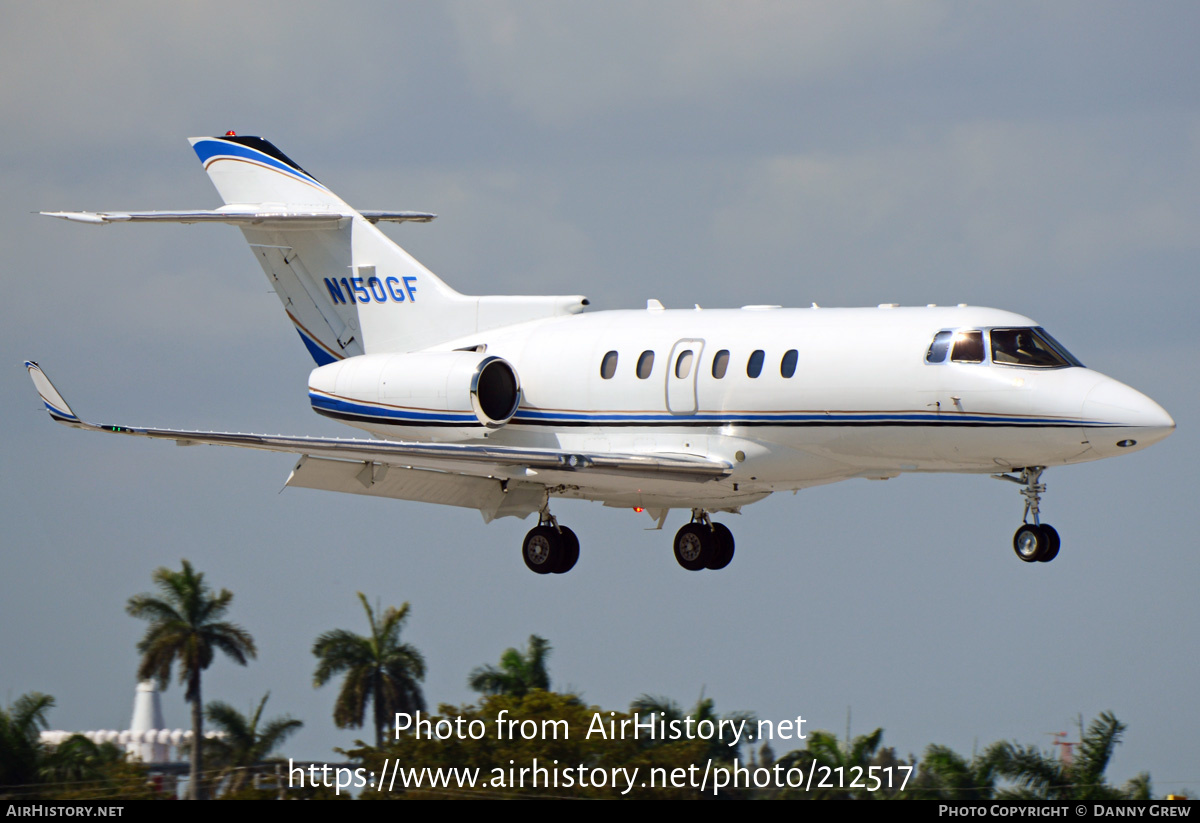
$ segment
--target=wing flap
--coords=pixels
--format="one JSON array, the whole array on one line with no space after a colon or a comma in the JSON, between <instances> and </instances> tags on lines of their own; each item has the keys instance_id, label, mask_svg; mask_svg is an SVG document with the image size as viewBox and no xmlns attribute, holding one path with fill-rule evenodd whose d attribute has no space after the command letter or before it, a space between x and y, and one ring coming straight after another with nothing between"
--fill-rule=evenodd
<instances>
[{"instance_id":1,"label":"wing flap","mask_svg":"<svg viewBox=\"0 0 1200 823\"><path fill-rule=\"evenodd\" d=\"M352 462L304 456L295 466L285 485L295 487L439 504L478 509L487 522L500 517L513 516L521 518L538 511L545 501L545 489L541 485L515 482L436 471L402 468L385 464Z\"/></svg>"}]
</instances>

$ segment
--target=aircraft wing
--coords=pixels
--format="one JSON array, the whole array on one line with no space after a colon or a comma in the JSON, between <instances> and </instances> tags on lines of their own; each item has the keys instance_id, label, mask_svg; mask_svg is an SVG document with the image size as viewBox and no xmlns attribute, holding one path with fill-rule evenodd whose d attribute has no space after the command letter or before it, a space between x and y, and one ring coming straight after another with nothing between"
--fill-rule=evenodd
<instances>
[{"instance_id":1,"label":"aircraft wing","mask_svg":"<svg viewBox=\"0 0 1200 823\"><path fill-rule=\"evenodd\" d=\"M179 445L223 445L302 455L288 485L370 494L480 508L486 519L511 514L522 516L540 508L545 486L566 483L588 483L584 475L668 480L701 483L729 475L730 464L686 455L569 452L542 448L524 448L483 444L455 444L180 430L90 423L76 415L36 362L24 363L51 418L60 423L80 429L175 441ZM511 480L516 482L513 491L523 491L507 507L493 508L491 517L478 495L492 488L507 496ZM532 504L531 488L536 488L537 505Z\"/></svg>"}]
</instances>

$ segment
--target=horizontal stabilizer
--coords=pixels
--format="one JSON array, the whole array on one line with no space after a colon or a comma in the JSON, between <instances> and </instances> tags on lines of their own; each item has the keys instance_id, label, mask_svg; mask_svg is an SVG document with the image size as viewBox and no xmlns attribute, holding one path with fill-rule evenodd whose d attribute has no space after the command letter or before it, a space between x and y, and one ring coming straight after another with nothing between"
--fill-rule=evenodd
<instances>
[{"instance_id":1,"label":"horizontal stabilizer","mask_svg":"<svg viewBox=\"0 0 1200 823\"><path fill-rule=\"evenodd\" d=\"M137 222L193 223L216 223L267 228L276 227L318 228L325 224L334 227L353 217L355 212L330 210L314 211L290 211L259 206L246 206L207 210L162 211L60 212L39 212L44 215L76 222L101 225L112 223ZM371 222L429 222L436 218L436 214L413 211L373 211L356 212Z\"/></svg>"}]
</instances>

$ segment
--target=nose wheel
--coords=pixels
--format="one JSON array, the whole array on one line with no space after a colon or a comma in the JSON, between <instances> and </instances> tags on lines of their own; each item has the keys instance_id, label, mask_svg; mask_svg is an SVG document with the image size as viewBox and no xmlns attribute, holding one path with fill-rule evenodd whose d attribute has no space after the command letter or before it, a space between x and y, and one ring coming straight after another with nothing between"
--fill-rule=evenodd
<instances>
[{"instance_id":1,"label":"nose wheel","mask_svg":"<svg viewBox=\"0 0 1200 823\"><path fill-rule=\"evenodd\" d=\"M1024 523L1015 533L1013 539L1013 547L1018 558L1025 562L1049 562L1057 557L1060 547L1060 538L1058 532L1051 525L1040 523L1040 495L1046 491L1046 486L1039 481L1045 467L1028 467L1021 470L1021 476L1003 475L992 475L998 479L1007 480L1023 486L1021 493L1025 500ZM1028 522L1032 515L1033 523Z\"/></svg>"},{"instance_id":2,"label":"nose wheel","mask_svg":"<svg viewBox=\"0 0 1200 823\"><path fill-rule=\"evenodd\" d=\"M1014 551L1023 562L1049 562L1057 556L1060 545L1060 539L1056 530L1048 524L1025 524L1018 529L1013 538Z\"/></svg>"},{"instance_id":3,"label":"nose wheel","mask_svg":"<svg viewBox=\"0 0 1200 823\"><path fill-rule=\"evenodd\" d=\"M684 568L690 571L698 571L704 569L718 570L728 566L734 555L734 539L730 530L722 524L712 522L707 513L702 510L693 510L693 522L684 525L677 533L674 540L674 551L677 562Z\"/></svg>"}]
</instances>

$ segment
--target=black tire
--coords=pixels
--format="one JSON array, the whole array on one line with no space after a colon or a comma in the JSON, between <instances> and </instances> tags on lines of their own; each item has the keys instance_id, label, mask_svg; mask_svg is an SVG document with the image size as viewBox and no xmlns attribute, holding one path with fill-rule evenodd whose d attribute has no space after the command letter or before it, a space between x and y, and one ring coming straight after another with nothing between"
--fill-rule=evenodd
<instances>
[{"instance_id":1,"label":"black tire","mask_svg":"<svg viewBox=\"0 0 1200 823\"><path fill-rule=\"evenodd\" d=\"M728 566L734 556L735 542L731 530L722 523L713 523L713 531L717 539L716 546L711 559L706 568L712 570L719 570Z\"/></svg>"},{"instance_id":2,"label":"black tire","mask_svg":"<svg viewBox=\"0 0 1200 823\"><path fill-rule=\"evenodd\" d=\"M561 562L563 551L563 542L558 531L552 527L544 526L538 526L531 530L524 539L522 551L524 562L531 571L540 574L545 574L553 572L557 569Z\"/></svg>"},{"instance_id":3,"label":"black tire","mask_svg":"<svg viewBox=\"0 0 1200 823\"><path fill-rule=\"evenodd\" d=\"M1043 556L1039 558L1039 562L1047 563L1055 559L1058 555L1061 543L1058 532L1051 526L1047 524L1041 524L1041 528L1047 537L1047 548Z\"/></svg>"},{"instance_id":4,"label":"black tire","mask_svg":"<svg viewBox=\"0 0 1200 823\"><path fill-rule=\"evenodd\" d=\"M1024 524L1015 532L1013 540L1013 547L1016 554L1022 561L1030 563L1039 561L1047 552L1049 537L1042 527L1031 524Z\"/></svg>"},{"instance_id":5,"label":"black tire","mask_svg":"<svg viewBox=\"0 0 1200 823\"><path fill-rule=\"evenodd\" d=\"M674 551L676 559L682 567L690 571L698 571L707 567L714 553L718 541L712 530L703 524L695 523L689 523L680 529L677 533L674 540Z\"/></svg>"},{"instance_id":6,"label":"black tire","mask_svg":"<svg viewBox=\"0 0 1200 823\"><path fill-rule=\"evenodd\" d=\"M562 550L560 562L554 573L561 574L568 572L574 567L579 557L580 545L577 535L567 527L560 527L560 533L562 540Z\"/></svg>"}]
</instances>

